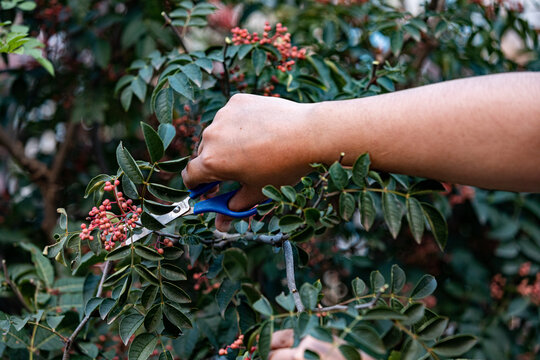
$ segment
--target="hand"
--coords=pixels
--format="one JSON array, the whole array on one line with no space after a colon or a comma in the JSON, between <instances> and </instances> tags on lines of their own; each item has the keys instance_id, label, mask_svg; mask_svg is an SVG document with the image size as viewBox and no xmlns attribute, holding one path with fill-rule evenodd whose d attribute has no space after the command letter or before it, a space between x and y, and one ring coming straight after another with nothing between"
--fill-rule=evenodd
<instances>
[{"instance_id":1,"label":"hand","mask_svg":"<svg viewBox=\"0 0 540 360\"><path fill-rule=\"evenodd\" d=\"M185 185L189 188L193 188L200 184L220 180L235 180L243 186L229 202L229 208L235 211L246 210L265 199L260 190L266 185L271 184L276 185L293 184L310 171L309 164L317 161L314 133L310 128L308 121L309 113L312 108L311 104L301 104L282 99L236 93L216 115L212 124L203 131L197 157L188 163L182 174ZM219 215L216 219L216 227L222 231L226 231L230 222L229 218Z\"/></svg>"},{"instance_id":2,"label":"hand","mask_svg":"<svg viewBox=\"0 0 540 360\"><path fill-rule=\"evenodd\" d=\"M298 347L292 348L294 341L294 334L292 328L275 332L272 336L271 345L271 351L269 355L269 360L300 360L304 359L304 354L305 350L309 350L318 354L321 360L345 360L338 347L340 342L344 342L336 337L334 343L325 342L318 340L311 336L307 336L301 340ZM361 352L361 358L364 360L374 360L374 359Z\"/></svg>"}]
</instances>

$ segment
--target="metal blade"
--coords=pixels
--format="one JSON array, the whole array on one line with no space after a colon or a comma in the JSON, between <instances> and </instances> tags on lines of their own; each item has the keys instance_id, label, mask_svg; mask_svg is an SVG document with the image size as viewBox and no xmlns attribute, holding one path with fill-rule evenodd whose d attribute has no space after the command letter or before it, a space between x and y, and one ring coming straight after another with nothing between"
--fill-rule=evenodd
<instances>
[{"instance_id":1,"label":"metal blade","mask_svg":"<svg viewBox=\"0 0 540 360\"><path fill-rule=\"evenodd\" d=\"M171 212L161 215L151 215L162 224L165 225L169 223L175 219L180 217L188 213L191 209L189 202L190 198L188 196L185 200L171 204L176 206ZM126 245L139 240L147 235L153 231L145 228L139 234L134 234L129 238L125 242Z\"/></svg>"}]
</instances>

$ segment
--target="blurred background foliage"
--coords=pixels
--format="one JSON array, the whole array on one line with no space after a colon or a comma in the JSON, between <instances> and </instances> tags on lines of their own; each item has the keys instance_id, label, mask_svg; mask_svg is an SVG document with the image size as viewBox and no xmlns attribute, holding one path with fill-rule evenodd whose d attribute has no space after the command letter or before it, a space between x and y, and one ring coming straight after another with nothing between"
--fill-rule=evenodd
<instances>
[{"instance_id":1,"label":"blurred background foliage","mask_svg":"<svg viewBox=\"0 0 540 360\"><path fill-rule=\"evenodd\" d=\"M4 30L13 25L29 27L27 33L44 44L43 56L53 64L54 76L30 56L0 53L0 256L8 261L10 272L21 284L32 270L32 244L40 248L53 242L52 234L57 228L57 208L64 207L75 221L83 220L93 201L82 198L87 182L98 173L110 173L116 169L115 148L121 139L137 159L147 156L138 122L158 123L148 107L135 99L126 113L114 91L118 80L129 71L134 60L148 57L155 50L168 52L179 46L175 33L166 25L160 12L173 10L175 2L166 0L127 1L37 0L34 7L32 1L1 1L0 22ZM426 299L426 304L451 317L455 328L477 335L480 341L467 357L489 359L537 359L540 341L540 202L539 195L485 190L450 184L435 202L448 218L449 238L446 250L441 252L429 234L420 246L406 230L394 241L385 230L366 233L355 219L301 246L310 254L309 266L299 269L297 277L306 281L321 279L326 296L322 303L333 304L347 296L349 280L357 276L366 278L374 268L389 274L391 263L401 264L412 280L426 272L435 275L440 285L435 295ZM213 44L222 45L231 28L237 25L260 31L265 20L283 22L292 34L292 42L312 50L315 67L324 60L339 62L358 83L348 90L362 97L455 78L509 71L540 70L538 30L528 23L523 9L536 14L532 4L513 1L489 2L455 0L429 2L425 10L396 1L385 3L377 1L253 1L217 3L219 12L209 19L208 27L188 31L182 41L189 50L204 49ZM255 245L248 253L250 275L270 298L281 293L284 270L273 257ZM197 355L192 337L199 338L199 329L172 342L181 359ZM191 135L177 125L177 143L167 154L172 158L190 155ZM339 77L322 72L320 78L328 87L319 100L340 99ZM20 305L5 286L0 294L0 310L14 315L20 311ZM384 76L361 92L371 72L373 61L379 61ZM202 330L215 339L221 330L216 325ZM57 281L70 275L64 268L56 266ZM297 98L282 87L281 96ZM176 109L175 117L182 115L182 108Z\"/></svg>"}]
</instances>

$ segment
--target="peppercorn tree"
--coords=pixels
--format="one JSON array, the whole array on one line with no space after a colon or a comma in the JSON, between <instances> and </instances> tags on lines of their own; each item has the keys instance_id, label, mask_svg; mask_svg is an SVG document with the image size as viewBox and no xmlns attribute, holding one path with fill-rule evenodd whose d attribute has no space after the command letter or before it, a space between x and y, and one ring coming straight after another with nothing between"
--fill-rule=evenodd
<instances>
[{"instance_id":1,"label":"peppercorn tree","mask_svg":"<svg viewBox=\"0 0 540 360\"><path fill-rule=\"evenodd\" d=\"M453 358L463 356L498 359L502 356L535 356L539 325L534 320L538 263L538 199L531 195L491 192L371 170L369 154L362 154L351 168L342 166L340 153L333 164L312 164L313 172L295 186L265 187L262 192L272 201L259 207L257 216L235 222L231 234L215 231L213 214L191 215L164 224L158 220L188 195L179 175L205 128L233 93L245 92L308 102L369 96L436 80L524 67L501 51L500 40L510 29L531 40L526 45L538 48L536 35L515 9L503 4L488 6L463 2L450 4L434 1L417 15L378 2L331 4L310 1L267 8L262 4L244 5L242 23L255 13L278 14L282 21L268 20L249 30L234 21L238 10L224 5L187 1L159 6L129 19L121 42L134 38L143 44L114 87L115 99L127 111L144 113L144 121L128 125L141 141L120 137L109 154L118 169L93 176L80 196L88 201L66 210L61 208L55 243L44 249L23 241L22 246L36 266L5 266L5 283L25 309L22 316L0 313L5 356L108 358L268 358L272 334L279 329L293 328L296 342L309 335L335 345L346 359L360 359L359 350L379 359ZM461 245L487 231L487 237L502 242L492 254L503 260L491 265ZM148 40L158 17L177 46L167 49ZM196 47L194 41L210 28L217 29L219 40ZM475 213L479 224L460 221L459 216ZM148 235L135 243L128 239L144 230ZM532 56L525 65L533 69L537 64ZM444 284L438 297L433 295L438 283ZM54 259L65 267L54 268L48 259ZM515 322L526 324L525 329L516 328ZM305 358L319 356L306 350ZM513 335L521 341L508 342Z\"/></svg>"}]
</instances>

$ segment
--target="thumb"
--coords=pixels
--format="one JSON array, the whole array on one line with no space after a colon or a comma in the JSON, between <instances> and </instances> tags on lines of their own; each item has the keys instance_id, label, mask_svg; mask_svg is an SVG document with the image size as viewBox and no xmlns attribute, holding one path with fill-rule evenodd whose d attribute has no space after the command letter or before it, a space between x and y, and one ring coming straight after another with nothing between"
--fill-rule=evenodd
<instances>
[{"instance_id":1,"label":"thumb","mask_svg":"<svg viewBox=\"0 0 540 360\"><path fill-rule=\"evenodd\" d=\"M264 196L262 193L260 188L256 187L252 187L242 186L233 197L229 200L228 204L228 208L233 211L240 211L247 210L251 208L255 205L264 200ZM217 229L221 231L228 231L233 218L221 214L217 214L215 224Z\"/></svg>"}]
</instances>

